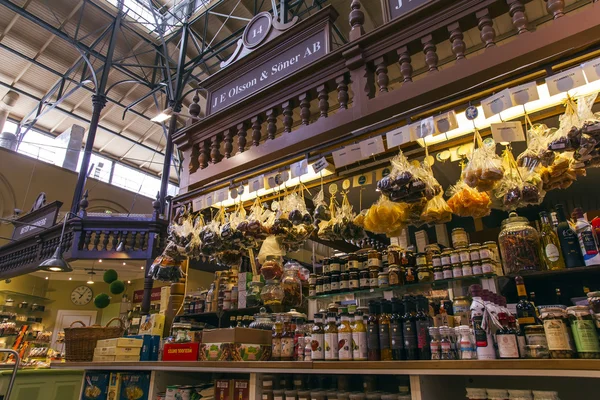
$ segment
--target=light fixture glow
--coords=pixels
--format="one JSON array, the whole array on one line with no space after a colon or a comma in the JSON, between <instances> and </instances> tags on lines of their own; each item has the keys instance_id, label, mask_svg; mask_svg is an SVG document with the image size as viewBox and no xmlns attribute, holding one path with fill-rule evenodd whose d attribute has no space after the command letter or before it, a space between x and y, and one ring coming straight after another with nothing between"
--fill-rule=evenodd
<instances>
[{"instance_id":1,"label":"light fixture glow","mask_svg":"<svg viewBox=\"0 0 600 400\"><path fill-rule=\"evenodd\" d=\"M99 263L103 263L101 262L104 260L100 259L98 261Z\"/></svg>"},{"instance_id":2,"label":"light fixture glow","mask_svg":"<svg viewBox=\"0 0 600 400\"><path fill-rule=\"evenodd\" d=\"M121 264L125 266L126 264L126 262L124 262Z\"/></svg>"},{"instance_id":3,"label":"light fixture glow","mask_svg":"<svg viewBox=\"0 0 600 400\"><path fill-rule=\"evenodd\" d=\"M143 270L144 268L144 266L142 266L139 268Z\"/></svg>"},{"instance_id":4,"label":"light fixture glow","mask_svg":"<svg viewBox=\"0 0 600 400\"><path fill-rule=\"evenodd\" d=\"M90 279L91 280L89 280L85 283L92 285L90 284L94 284L94 281Z\"/></svg>"},{"instance_id":5,"label":"light fixture glow","mask_svg":"<svg viewBox=\"0 0 600 400\"><path fill-rule=\"evenodd\" d=\"M72 279L72 277L69 277L68 280L71 281Z\"/></svg>"},{"instance_id":6,"label":"light fixture glow","mask_svg":"<svg viewBox=\"0 0 600 400\"><path fill-rule=\"evenodd\" d=\"M154 122L160 123L164 122L170 118L173 113L171 106L152 118L151 121Z\"/></svg>"},{"instance_id":7,"label":"light fixture glow","mask_svg":"<svg viewBox=\"0 0 600 400\"><path fill-rule=\"evenodd\" d=\"M129 284L131 284L131 281L129 280L126 282Z\"/></svg>"},{"instance_id":8,"label":"light fixture glow","mask_svg":"<svg viewBox=\"0 0 600 400\"><path fill-rule=\"evenodd\" d=\"M51 258L43 261L37 268L44 271L55 272L72 272L72 267L64 260L60 246L58 246L55 251Z\"/></svg>"},{"instance_id":9,"label":"light fixture glow","mask_svg":"<svg viewBox=\"0 0 600 400\"><path fill-rule=\"evenodd\" d=\"M44 278L47 280L50 278L47 276Z\"/></svg>"}]
</instances>

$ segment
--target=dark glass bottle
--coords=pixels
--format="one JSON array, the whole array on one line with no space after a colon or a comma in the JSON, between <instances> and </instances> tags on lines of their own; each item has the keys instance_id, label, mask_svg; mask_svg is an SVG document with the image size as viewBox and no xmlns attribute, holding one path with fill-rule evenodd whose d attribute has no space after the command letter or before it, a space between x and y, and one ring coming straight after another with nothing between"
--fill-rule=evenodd
<instances>
[{"instance_id":1,"label":"dark glass bottle","mask_svg":"<svg viewBox=\"0 0 600 400\"><path fill-rule=\"evenodd\" d=\"M514 359L519 358L519 349L517 335L513 329L509 327L507 314L501 311L498 315L498 319L502 327L496 331L496 337L499 359Z\"/></svg>"},{"instance_id":2,"label":"dark glass bottle","mask_svg":"<svg viewBox=\"0 0 600 400\"><path fill-rule=\"evenodd\" d=\"M555 304L560 305L565 305L564 301L560 288L555 288Z\"/></svg>"},{"instance_id":3,"label":"dark glass bottle","mask_svg":"<svg viewBox=\"0 0 600 400\"><path fill-rule=\"evenodd\" d=\"M380 357L381 361L388 361L392 360L391 341L390 330L390 326L391 302L382 299L381 306L381 313L378 320L379 326L379 335Z\"/></svg>"},{"instance_id":4,"label":"dark glass bottle","mask_svg":"<svg viewBox=\"0 0 600 400\"><path fill-rule=\"evenodd\" d=\"M523 333L525 326L532 325L536 324L536 312L535 308L532 303L528 301L527 294L523 279L521 276L516 276L515 281L519 300L516 306L518 322L520 328Z\"/></svg>"},{"instance_id":5,"label":"dark glass bottle","mask_svg":"<svg viewBox=\"0 0 600 400\"><path fill-rule=\"evenodd\" d=\"M417 343L418 347L419 359L424 360L431 360L431 355L429 331L429 327L432 326L428 311L428 300L423 296L418 296L416 299L417 312L416 319Z\"/></svg>"},{"instance_id":6,"label":"dark glass bottle","mask_svg":"<svg viewBox=\"0 0 600 400\"><path fill-rule=\"evenodd\" d=\"M404 308L399 299L393 298L391 302L392 313L390 317L390 332L392 356L392 360L405 360L406 356L404 348L404 341L402 331L402 316L404 313Z\"/></svg>"},{"instance_id":7,"label":"dark glass bottle","mask_svg":"<svg viewBox=\"0 0 600 400\"><path fill-rule=\"evenodd\" d=\"M369 316L367 322L367 336L368 358L369 361L379 361L380 359L379 329L378 325L379 307L379 303L372 301L369 304Z\"/></svg>"},{"instance_id":8,"label":"dark glass bottle","mask_svg":"<svg viewBox=\"0 0 600 400\"><path fill-rule=\"evenodd\" d=\"M404 347L407 360L418 360L418 348L416 328L416 315L413 300L410 295L405 295L403 299L405 313L403 317L403 329Z\"/></svg>"},{"instance_id":9,"label":"dark glass bottle","mask_svg":"<svg viewBox=\"0 0 600 400\"><path fill-rule=\"evenodd\" d=\"M576 233L573 230L566 219L565 213L562 205L558 204L556 208L557 217L558 221L557 232L566 267L569 268L580 267L585 265Z\"/></svg>"}]
</instances>

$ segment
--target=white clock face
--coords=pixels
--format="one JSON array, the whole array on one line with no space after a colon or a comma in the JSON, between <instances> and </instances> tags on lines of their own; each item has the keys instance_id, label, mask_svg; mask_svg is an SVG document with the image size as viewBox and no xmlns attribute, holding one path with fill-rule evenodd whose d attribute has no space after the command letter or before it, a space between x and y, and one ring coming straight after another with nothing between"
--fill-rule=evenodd
<instances>
[{"instance_id":1,"label":"white clock face","mask_svg":"<svg viewBox=\"0 0 600 400\"><path fill-rule=\"evenodd\" d=\"M92 299L93 293L91 288L87 286L83 285L75 288L72 292L70 297L73 304L81 306L88 304Z\"/></svg>"}]
</instances>

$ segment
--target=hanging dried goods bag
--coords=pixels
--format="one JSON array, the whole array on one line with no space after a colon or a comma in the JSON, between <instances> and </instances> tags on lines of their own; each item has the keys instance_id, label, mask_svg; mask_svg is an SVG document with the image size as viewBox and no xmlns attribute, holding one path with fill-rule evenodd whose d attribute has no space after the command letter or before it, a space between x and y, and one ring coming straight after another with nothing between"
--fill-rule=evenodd
<instances>
[{"instance_id":1,"label":"hanging dried goods bag","mask_svg":"<svg viewBox=\"0 0 600 400\"><path fill-rule=\"evenodd\" d=\"M396 157L391 160L392 170L390 174L382 178L377 184L377 189L392 201L411 203L418 202L425 197L432 198L441 191L441 186L440 188L428 186L424 178L425 172L420 168L416 168L410 164L401 151Z\"/></svg>"},{"instance_id":2,"label":"hanging dried goods bag","mask_svg":"<svg viewBox=\"0 0 600 400\"><path fill-rule=\"evenodd\" d=\"M504 173L501 160L495 152L495 145L488 146L484 144L478 131L475 129L474 138L474 149L468 164L463 171L463 180L469 186L476 189L481 192L489 191L493 189L503 177Z\"/></svg>"}]
</instances>

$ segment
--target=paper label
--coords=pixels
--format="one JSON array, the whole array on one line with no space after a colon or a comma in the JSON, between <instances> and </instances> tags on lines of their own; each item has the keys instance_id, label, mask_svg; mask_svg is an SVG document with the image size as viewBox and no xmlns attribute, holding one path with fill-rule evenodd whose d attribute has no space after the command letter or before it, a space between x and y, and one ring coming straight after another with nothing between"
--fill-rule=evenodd
<instances>
[{"instance_id":1,"label":"paper label","mask_svg":"<svg viewBox=\"0 0 600 400\"><path fill-rule=\"evenodd\" d=\"M495 143L512 142L525 141L524 130L523 132L522 124L518 121L513 121L509 122L505 122L496 124L491 124L491 128L493 139L497 142Z\"/></svg>"},{"instance_id":2,"label":"paper label","mask_svg":"<svg viewBox=\"0 0 600 400\"><path fill-rule=\"evenodd\" d=\"M450 110L449 112L444 113L435 117L434 120L436 132L435 134L440 134L448 132L454 129L458 128L458 124L455 112Z\"/></svg>"},{"instance_id":3,"label":"paper label","mask_svg":"<svg viewBox=\"0 0 600 400\"><path fill-rule=\"evenodd\" d=\"M539 94L537 89L537 85L535 81L534 81L509 89L510 93L511 100L514 105L523 105L530 101L539 100Z\"/></svg>"},{"instance_id":4,"label":"paper label","mask_svg":"<svg viewBox=\"0 0 600 400\"><path fill-rule=\"evenodd\" d=\"M487 119L509 108L513 105L511 99L510 93L508 89L506 89L484 100L483 100L481 104L483 109L484 115Z\"/></svg>"},{"instance_id":5,"label":"paper label","mask_svg":"<svg viewBox=\"0 0 600 400\"><path fill-rule=\"evenodd\" d=\"M313 169L315 173L318 173L325 169L330 165L327 161L325 157L322 157L322 158L318 160L314 163L312 165Z\"/></svg>"},{"instance_id":6,"label":"paper label","mask_svg":"<svg viewBox=\"0 0 600 400\"><path fill-rule=\"evenodd\" d=\"M305 159L298 162L292 164L290 168L291 172L291 177L294 178L299 177L303 175L308 173L308 161Z\"/></svg>"},{"instance_id":7,"label":"paper label","mask_svg":"<svg viewBox=\"0 0 600 400\"><path fill-rule=\"evenodd\" d=\"M411 131L411 135L417 138L424 138L431 135L435 132L435 126L433 117L430 117L409 125Z\"/></svg>"},{"instance_id":8,"label":"paper label","mask_svg":"<svg viewBox=\"0 0 600 400\"><path fill-rule=\"evenodd\" d=\"M383 177L387 176L391 173L392 167L390 166L388 167L382 168L375 171L375 180L378 181L382 179Z\"/></svg>"},{"instance_id":9,"label":"paper label","mask_svg":"<svg viewBox=\"0 0 600 400\"><path fill-rule=\"evenodd\" d=\"M229 199L229 190L226 188L223 189L219 190L214 193L214 201L217 203L223 202Z\"/></svg>"},{"instance_id":10,"label":"paper label","mask_svg":"<svg viewBox=\"0 0 600 400\"><path fill-rule=\"evenodd\" d=\"M595 59L582 64L582 68L584 72L588 82L591 82L600 79L600 58Z\"/></svg>"},{"instance_id":11,"label":"paper label","mask_svg":"<svg viewBox=\"0 0 600 400\"><path fill-rule=\"evenodd\" d=\"M412 131L408 125L398 128L386 133L386 137L387 145L388 149L402 145L402 144L414 141L418 138L412 135Z\"/></svg>"},{"instance_id":12,"label":"paper label","mask_svg":"<svg viewBox=\"0 0 600 400\"><path fill-rule=\"evenodd\" d=\"M194 212L200 211L201 210L205 208L204 205L204 196L202 196L192 200L192 208Z\"/></svg>"},{"instance_id":13,"label":"paper label","mask_svg":"<svg viewBox=\"0 0 600 400\"><path fill-rule=\"evenodd\" d=\"M206 208L211 207L214 203L214 193L210 193L210 194L205 195L204 200L204 205Z\"/></svg>"},{"instance_id":14,"label":"paper label","mask_svg":"<svg viewBox=\"0 0 600 400\"><path fill-rule=\"evenodd\" d=\"M362 158L367 158L377 154L384 153L385 149L382 136L378 136L362 141L359 143L361 150L361 154Z\"/></svg>"},{"instance_id":15,"label":"paper label","mask_svg":"<svg viewBox=\"0 0 600 400\"><path fill-rule=\"evenodd\" d=\"M546 83L548 87L549 94L553 96L580 86L586 84L585 76L584 76L582 68L579 66L568 70L561 73L556 74L550 77L546 78Z\"/></svg>"},{"instance_id":16,"label":"paper label","mask_svg":"<svg viewBox=\"0 0 600 400\"><path fill-rule=\"evenodd\" d=\"M264 189L265 185L265 177L264 175L260 175L258 176L253 178L249 180L249 192L255 192L259 190Z\"/></svg>"},{"instance_id":17,"label":"paper label","mask_svg":"<svg viewBox=\"0 0 600 400\"><path fill-rule=\"evenodd\" d=\"M344 166L360 161L364 157L362 157L360 144L356 144L347 146L340 150L336 151L332 153L334 159L334 163L338 168Z\"/></svg>"}]
</instances>

